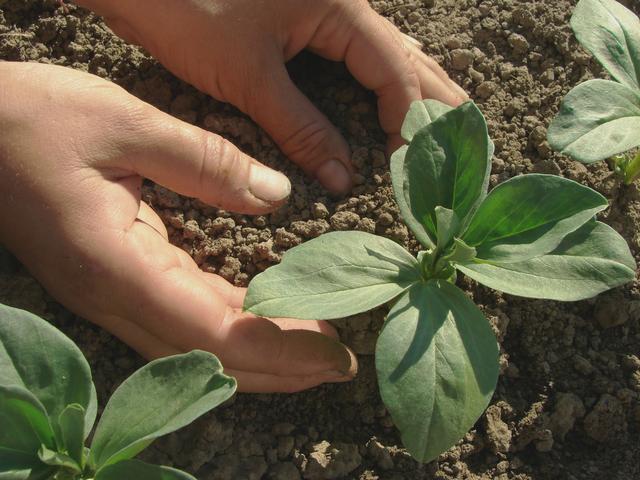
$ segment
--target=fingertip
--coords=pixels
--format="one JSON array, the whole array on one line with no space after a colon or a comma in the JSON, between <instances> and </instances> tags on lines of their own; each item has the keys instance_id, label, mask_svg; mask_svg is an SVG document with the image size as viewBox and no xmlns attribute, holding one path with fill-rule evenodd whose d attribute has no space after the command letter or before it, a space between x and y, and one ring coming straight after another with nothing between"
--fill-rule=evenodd
<instances>
[{"instance_id":1,"label":"fingertip","mask_svg":"<svg viewBox=\"0 0 640 480\"><path fill-rule=\"evenodd\" d=\"M406 142L399 133L395 133L397 134L392 134L388 135L386 152L387 158L391 158L391 155L398 149L406 144Z\"/></svg>"},{"instance_id":2,"label":"fingertip","mask_svg":"<svg viewBox=\"0 0 640 480\"><path fill-rule=\"evenodd\" d=\"M253 196L262 201L277 207L283 203L289 196L291 192L291 184L288 178L281 173L254 161L250 167L248 186L249 190Z\"/></svg>"},{"instance_id":3,"label":"fingertip","mask_svg":"<svg viewBox=\"0 0 640 480\"><path fill-rule=\"evenodd\" d=\"M351 173L344 163L336 159L330 159L318 167L315 173L317 178L323 186L333 193L341 195L347 193L352 189L353 183Z\"/></svg>"},{"instance_id":4,"label":"fingertip","mask_svg":"<svg viewBox=\"0 0 640 480\"><path fill-rule=\"evenodd\" d=\"M470 100L470 98L468 94L462 87L452 80L450 79L449 81L452 87L457 94L458 96L458 103L454 106L458 106L465 102Z\"/></svg>"}]
</instances>

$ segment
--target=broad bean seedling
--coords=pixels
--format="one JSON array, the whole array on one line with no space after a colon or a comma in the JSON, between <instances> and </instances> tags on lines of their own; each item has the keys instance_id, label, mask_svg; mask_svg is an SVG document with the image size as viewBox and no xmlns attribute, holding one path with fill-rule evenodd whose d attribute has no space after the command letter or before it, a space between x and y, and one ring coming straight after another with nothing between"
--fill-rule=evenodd
<instances>
[{"instance_id":1,"label":"broad bean seedling","mask_svg":"<svg viewBox=\"0 0 640 480\"><path fill-rule=\"evenodd\" d=\"M390 161L394 194L404 220L424 249L415 257L392 240L364 232L350 231L331 232L286 251L281 262L256 276L250 284L244 306L246 310L262 316L314 319L335 319L360 313L394 300L377 342L375 360L380 392L409 452L419 461L431 461L454 444L472 427L489 403L497 384L499 349L493 332L486 318L467 295L455 285L457 270L480 283L507 293L527 297L568 301L588 298L634 279L635 262L623 237L593 217L607 207L607 200L600 194L573 181L555 176L536 174L515 176L487 193L493 148L483 115L472 101L453 109L435 101L414 102L401 129L407 144L394 153Z\"/></svg>"},{"instance_id":2,"label":"broad bean seedling","mask_svg":"<svg viewBox=\"0 0 640 480\"><path fill-rule=\"evenodd\" d=\"M89 449L84 445L96 419L97 411L96 393L89 366L82 354L73 342L52 326L35 315L0 304L0 478L15 480L53 479L58 480L92 479L99 480L196 480L191 475L172 468L148 464L133 458L158 438L185 426L229 398L236 389L235 380L223 374L219 361L210 353L196 351L152 361L123 382L112 395L96 428Z\"/></svg>"},{"instance_id":3,"label":"broad bean seedling","mask_svg":"<svg viewBox=\"0 0 640 480\"><path fill-rule=\"evenodd\" d=\"M635 14L614 0L581 0L576 7L571 20L571 25L580 44L591 52L608 72L613 80L596 79L585 82L572 89L563 100L559 113L548 128L548 139L552 148L583 163L591 163L611 158L615 171L629 184L640 175L640 151L633 152L640 144L640 21Z\"/></svg>"}]
</instances>

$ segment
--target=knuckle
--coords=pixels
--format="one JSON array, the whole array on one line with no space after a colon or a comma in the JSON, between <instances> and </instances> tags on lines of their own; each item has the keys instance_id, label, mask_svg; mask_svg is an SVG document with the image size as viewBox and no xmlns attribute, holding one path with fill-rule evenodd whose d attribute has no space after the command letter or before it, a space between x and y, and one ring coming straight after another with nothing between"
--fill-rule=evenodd
<instances>
[{"instance_id":1,"label":"knuckle","mask_svg":"<svg viewBox=\"0 0 640 480\"><path fill-rule=\"evenodd\" d=\"M232 143L220 136L209 134L205 134L198 182L202 191L206 192L211 184L218 188L230 185L235 172L240 164L239 152Z\"/></svg>"},{"instance_id":2,"label":"knuckle","mask_svg":"<svg viewBox=\"0 0 640 480\"><path fill-rule=\"evenodd\" d=\"M322 161L326 160L332 141L333 133L325 126L315 121L305 125L282 139L279 143L282 150L286 155L298 162L306 170L313 171Z\"/></svg>"},{"instance_id":3,"label":"knuckle","mask_svg":"<svg viewBox=\"0 0 640 480\"><path fill-rule=\"evenodd\" d=\"M273 371L272 373L276 375L282 375L286 374L287 367L286 354L287 349L286 346L287 331L277 332L276 334L276 329L274 329L275 337L273 344L274 351L273 360L273 366L272 364Z\"/></svg>"}]
</instances>

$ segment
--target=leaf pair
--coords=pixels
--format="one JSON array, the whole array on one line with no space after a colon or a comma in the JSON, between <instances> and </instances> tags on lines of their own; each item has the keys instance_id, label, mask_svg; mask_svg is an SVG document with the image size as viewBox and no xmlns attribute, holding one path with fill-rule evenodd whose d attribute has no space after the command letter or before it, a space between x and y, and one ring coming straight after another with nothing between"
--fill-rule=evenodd
<instances>
[{"instance_id":1,"label":"leaf pair","mask_svg":"<svg viewBox=\"0 0 640 480\"><path fill-rule=\"evenodd\" d=\"M402 128L402 136L410 144L399 149L391 156L391 172L396 200L403 218L418 240L427 248L435 248L437 233L436 207L440 206L452 211L461 226L465 225L486 194L494 147L488 136L486 122L474 103L468 103L456 110L437 101L413 102ZM447 122L437 122L438 118L446 114ZM412 212L423 212L423 217L417 216ZM432 124L432 128L427 132L424 127ZM421 187L410 188L410 183Z\"/></svg>"},{"instance_id":2,"label":"leaf pair","mask_svg":"<svg viewBox=\"0 0 640 480\"><path fill-rule=\"evenodd\" d=\"M562 102L558 116L552 122L548 131L548 139L552 148L584 163L590 163L606 159L640 146L640 21L635 14L614 0L580 0L570 22L578 41L595 56L615 81L603 80L590 80L572 89Z\"/></svg>"},{"instance_id":3,"label":"leaf pair","mask_svg":"<svg viewBox=\"0 0 640 480\"><path fill-rule=\"evenodd\" d=\"M572 181L547 175L525 175L505 182L486 195L493 147L488 137L486 123L478 108L470 101L454 110L433 100L413 103L401 131L409 144L392 155L391 172L394 191L403 219L426 249L415 258L391 240L360 232L332 232L287 251L281 263L256 276L250 284L243 307L257 315L321 319L339 318L365 311L399 297L388 316L376 346L376 365L381 395L401 433L406 448L420 461L432 460L462 437L487 407L498 378L498 345L484 316L462 291L452 284L454 267L483 283L510 293L541 298L571 299L586 298L633 279L635 264L623 239L610 228L591 219L608 205L605 199L596 192Z\"/></svg>"},{"instance_id":4,"label":"leaf pair","mask_svg":"<svg viewBox=\"0 0 640 480\"><path fill-rule=\"evenodd\" d=\"M491 144L480 143L474 153L477 164L474 171L479 177L472 185L460 176L451 175L439 177L440 192L476 192L476 197L456 202L454 194L436 200L437 207L411 200L426 195L420 178L412 175L422 160L431 170L432 158L445 150L442 170L457 171L467 166L456 149L449 153L441 140L444 129L450 129L462 138L469 135L461 126L460 115L473 118L480 131L486 131L485 119L474 104L468 103L454 110L437 109L429 115L408 114L404 132L409 121L413 132L422 121L420 134L406 135L411 144L396 152L392 158L392 177L395 194L406 222L424 246L431 249L436 244L439 251L465 249L465 256L448 257L455 267L481 283L504 292L528 297L561 300L576 300L588 298L633 279L635 274L635 263L625 242L613 229L592 219L594 215L607 207L607 200L600 194L575 182L556 176L536 174L515 177L499 185L486 195L491 150ZM443 207L451 208L460 220L453 231L448 224L445 234L439 229L417 227L420 218L434 218ZM435 101L426 101L412 105L411 112L425 111ZM458 205L474 205L469 209L460 209Z\"/></svg>"},{"instance_id":5,"label":"leaf pair","mask_svg":"<svg viewBox=\"0 0 640 480\"><path fill-rule=\"evenodd\" d=\"M176 470L142 463L131 459L157 438L183 427L230 397L235 389L235 381L223 374L221 365L212 354L196 351L151 362L128 378L114 393L107 405L93 437L90 454L83 444L93 426L97 408L95 391L89 367L80 350L59 331L35 315L0 304L0 426L0 478L25 479L49 478L55 474L68 474L70 478L91 478L106 480L120 478L161 479L183 479L192 477Z\"/></svg>"}]
</instances>

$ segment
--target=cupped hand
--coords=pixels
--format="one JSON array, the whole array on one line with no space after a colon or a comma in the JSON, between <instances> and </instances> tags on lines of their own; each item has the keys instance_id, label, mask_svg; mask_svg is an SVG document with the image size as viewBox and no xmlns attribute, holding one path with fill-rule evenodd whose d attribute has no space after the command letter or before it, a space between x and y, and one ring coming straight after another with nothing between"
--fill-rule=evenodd
<instances>
[{"instance_id":1,"label":"cupped hand","mask_svg":"<svg viewBox=\"0 0 640 480\"><path fill-rule=\"evenodd\" d=\"M337 340L336 332L327 323L279 319L272 321L242 313L241 307L245 292L217 276L200 271L188 254L167 242L167 231L157 215L140 199L143 176L178 192L229 210L254 214L268 212L283 203L291 190L287 178L248 157L222 138L177 120L136 99L116 85L87 74L55 66L0 62L0 133L0 241L13 251L55 298L80 315L109 330L149 359L198 348L218 354L228 373L237 377L241 391L296 391L325 382L350 380L358 367L352 353Z\"/></svg>"},{"instance_id":2,"label":"cupped hand","mask_svg":"<svg viewBox=\"0 0 640 480\"><path fill-rule=\"evenodd\" d=\"M389 137L388 150L392 151L403 143L398 132L411 101L432 97L456 107L467 98L465 92L453 82L436 62L422 52L418 43L406 36L372 9L366 0L171 0L110 2L105 0L77 0L79 4L86 6L103 15L111 28L126 40L143 46L176 75L219 100L230 102L249 115L269 133L284 153L331 191L343 193L350 189L352 169L348 145L336 129L293 84L284 64L302 50L308 49L330 60L343 61L357 80L377 94L380 124Z\"/></svg>"}]
</instances>

